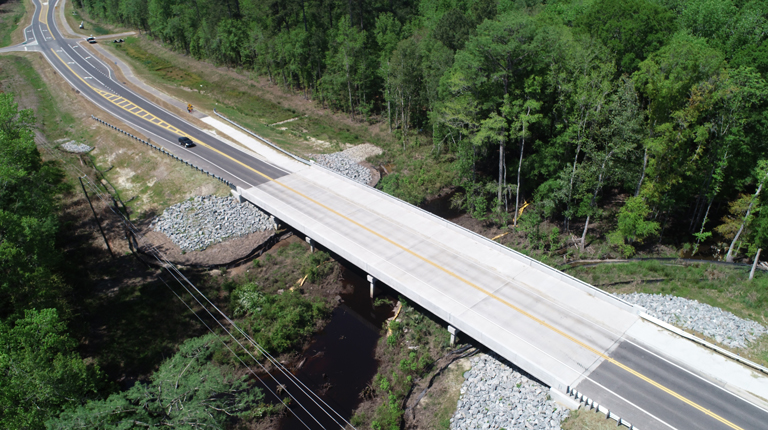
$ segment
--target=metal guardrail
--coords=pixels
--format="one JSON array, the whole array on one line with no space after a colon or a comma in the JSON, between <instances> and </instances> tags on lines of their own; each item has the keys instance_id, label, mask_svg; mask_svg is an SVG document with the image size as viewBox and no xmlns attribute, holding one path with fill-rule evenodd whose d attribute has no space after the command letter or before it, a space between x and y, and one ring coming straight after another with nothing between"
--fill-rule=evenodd
<instances>
[{"instance_id":1,"label":"metal guardrail","mask_svg":"<svg viewBox=\"0 0 768 430\"><path fill-rule=\"evenodd\" d=\"M583 403L586 408L590 409L594 409L598 412L606 413L606 419L612 419L616 421L618 426L623 426L627 427L631 430L639 430L639 429L627 421L623 419L614 413L613 413L606 407L599 404L592 399L588 398L581 393L568 387L567 390L567 394L575 399L578 403Z\"/></svg>"},{"instance_id":2,"label":"metal guardrail","mask_svg":"<svg viewBox=\"0 0 768 430\"><path fill-rule=\"evenodd\" d=\"M201 168L177 156L161 147L156 146L151 143L129 133L92 115L91 118L102 124L138 141L176 160L181 162L190 167L216 179L234 189L236 189L236 185L223 178Z\"/></svg>"},{"instance_id":3,"label":"metal guardrail","mask_svg":"<svg viewBox=\"0 0 768 430\"><path fill-rule=\"evenodd\" d=\"M265 138L253 132L233 121L221 114L214 108L214 113L218 116L249 134L258 139L269 145L273 148L294 159L305 164L310 164L310 162L287 151L274 144Z\"/></svg>"}]
</instances>

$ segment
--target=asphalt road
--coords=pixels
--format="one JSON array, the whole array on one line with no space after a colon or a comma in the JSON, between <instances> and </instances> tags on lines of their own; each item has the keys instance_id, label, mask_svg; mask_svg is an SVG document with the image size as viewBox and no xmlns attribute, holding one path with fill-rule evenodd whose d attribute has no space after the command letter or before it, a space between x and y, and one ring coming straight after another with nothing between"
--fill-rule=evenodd
<instances>
[{"instance_id":1,"label":"asphalt road","mask_svg":"<svg viewBox=\"0 0 768 430\"><path fill-rule=\"evenodd\" d=\"M639 373L643 378L632 375L612 362L604 361L589 375L589 379L582 382L576 388L600 404L605 405L624 419L644 430L692 429L703 430L768 429L768 413L726 390L686 370L686 366L663 357L663 353L655 352L629 341L625 340L610 354L611 358ZM673 392L669 393L655 387L648 380L662 385ZM691 402L709 411L712 415L690 404Z\"/></svg>"},{"instance_id":2,"label":"asphalt road","mask_svg":"<svg viewBox=\"0 0 768 430\"><path fill-rule=\"evenodd\" d=\"M591 374L574 388L579 390L643 430L666 429L725 429L739 430L768 429L768 412L686 370L685 365L664 358L662 353L654 352L625 340L620 340L617 345ZM30 30L26 35L34 50L40 50L57 71L79 92L105 111L144 133L157 145L161 145L171 152L244 188L260 185L289 173L263 160L247 155L197 128L179 116L164 110L135 93L115 79L111 69L78 44L79 40L64 38L54 23L54 3L42 3L38 0L33 0L37 7ZM177 139L181 136L188 136L199 144L189 149L178 146Z\"/></svg>"},{"instance_id":3,"label":"asphalt road","mask_svg":"<svg viewBox=\"0 0 768 430\"><path fill-rule=\"evenodd\" d=\"M182 118L161 108L135 93L116 79L112 69L77 43L82 40L65 38L58 29L54 18L55 2L42 3L38 0L33 0L36 8L31 27L33 37L37 42L39 49L58 72L81 93L102 109L143 133L156 145L165 147L170 152L241 187L248 188L290 173L261 159L252 157L200 130ZM177 143L180 136L189 136L197 145L191 148L183 148ZM110 122L109 116L104 116L103 120ZM29 30L26 37L30 39Z\"/></svg>"}]
</instances>

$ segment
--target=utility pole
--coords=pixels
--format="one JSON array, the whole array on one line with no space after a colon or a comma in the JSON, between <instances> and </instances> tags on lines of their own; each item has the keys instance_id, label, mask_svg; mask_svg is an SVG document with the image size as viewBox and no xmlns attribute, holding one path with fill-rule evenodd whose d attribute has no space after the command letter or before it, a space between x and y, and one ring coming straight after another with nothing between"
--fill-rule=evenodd
<instances>
[{"instance_id":1,"label":"utility pole","mask_svg":"<svg viewBox=\"0 0 768 430\"><path fill-rule=\"evenodd\" d=\"M82 177L78 177L83 191L91 209L95 220L103 238L110 254L113 259L115 258L104 232L101 226L98 218L94 208L83 184Z\"/></svg>"}]
</instances>

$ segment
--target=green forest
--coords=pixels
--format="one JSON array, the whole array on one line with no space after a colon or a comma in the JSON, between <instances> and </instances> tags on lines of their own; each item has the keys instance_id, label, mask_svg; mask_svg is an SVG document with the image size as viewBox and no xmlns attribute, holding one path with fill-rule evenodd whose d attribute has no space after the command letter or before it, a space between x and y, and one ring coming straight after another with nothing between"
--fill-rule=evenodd
<instances>
[{"instance_id":1,"label":"green forest","mask_svg":"<svg viewBox=\"0 0 768 430\"><path fill-rule=\"evenodd\" d=\"M431 156L447 160L458 193L453 202L479 219L514 225L523 201L535 203L533 217L547 218L582 237L582 245L592 223L606 215L606 196L622 196L620 209L612 211L616 228L606 236L616 249L628 257L644 239L671 236L696 250L703 242L718 242L729 260L768 245L768 211L759 210L766 193L761 193L766 175L766 97L768 2L733 0L585 0L581 1L491 0L75 0L75 4L101 20L138 28L162 43L196 58L257 73L328 108L344 112L356 120L384 123L405 152L412 145L432 145ZM390 175L381 186L396 195L418 178Z\"/></svg>"},{"instance_id":2,"label":"green forest","mask_svg":"<svg viewBox=\"0 0 768 430\"><path fill-rule=\"evenodd\" d=\"M210 357L221 349L221 341L214 335L192 338L183 343L176 354L164 361L147 383L138 383L120 393L117 386L91 357L86 362L82 355L81 337L93 336L82 329L90 315L84 300L91 285L82 275L89 270L70 260L73 255L64 251L62 232L67 226L61 223L62 196L73 191L59 161L43 161L34 139L36 120L31 109L19 110L12 94L2 93L0 100L0 427L7 429L72 428L123 428L167 425L220 427L233 416L258 416L267 410L263 405L263 394L258 388L250 390L244 376L234 376L232 367L211 362ZM143 342L141 350L151 350L153 342ZM163 337L154 334L155 342ZM128 353L120 359L131 359Z\"/></svg>"}]
</instances>

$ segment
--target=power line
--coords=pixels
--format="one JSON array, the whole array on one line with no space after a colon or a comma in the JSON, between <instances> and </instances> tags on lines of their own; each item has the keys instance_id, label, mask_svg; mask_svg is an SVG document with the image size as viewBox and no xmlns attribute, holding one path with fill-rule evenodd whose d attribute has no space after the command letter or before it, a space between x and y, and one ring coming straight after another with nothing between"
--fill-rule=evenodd
<instances>
[{"instance_id":1,"label":"power line","mask_svg":"<svg viewBox=\"0 0 768 430\"><path fill-rule=\"evenodd\" d=\"M306 386L298 380L298 378L286 371L282 364L280 363L267 353L267 351L238 326L200 291L174 266L171 266L180 276L214 308L219 314L254 346L267 357L270 362L274 365L300 389L306 396L338 425L342 428L345 427L340 423L324 408L319 405L310 395L306 393L302 387L306 388ZM310 390L313 396L317 397L321 402L335 414L341 418L345 423L351 426L342 416Z\"/></svg>"},{"instance_id":2,"label":"power line","mask_svg":"<svg viewBox=\"0 0 768 430\"><path fill-rule=\"evenodd\" d=\"M251 367L246 364L230 347L198 314L180 297L172 287L165 282L165 280L158 276L158 277L163 283L200 321L210 332L216 336L219 340L241 364L247 368L262 384L266 389L280 401L286 409L289 409L288 405L272 390L269 387L255 372ZM306 423L297 416L296 417L308 430L309 428Z\"/></svg>"},{"instance_id":3,"label":"power line","mask_svg":"<svg viewBox=\"0 0 768 430\"><path fill-rule=\"evenodd\" d=\"M223 317L260 352L287 378L306 396L332 420L341 428L345 426L340 423L327 411L329 410L346 424L354 428L346 419L311 390L296 376L292 374L278 361L268 353L268 351L259 344L249 335L243 330L214 304L187 278L178 269L173 263L163 257L158 257L161 253L154 245L150 245L156 259L169 271L172 269L212 306ZM183 284L175 275L174 277L185 289L191 295L197 299ZM97 187L90 180L90 178L85 177L92 187ZM309 413L298 400L294 399L308 414ZM140 233L132 229L134 233L143 238ZM199 305L208 311L204 305L198 301ZM246 350L257 363L259 361ZM270 372L270 376L278 382ZM317 401L323 404L322 407ZM211 317L215 317L208 312ZM103 199L101 195L99 197Z\"/></svg>"},{"instance_id":4,"label":"power line","mask_svg":"<svg viewBox=\"0 0 768 430\"><path fill-rule=\"evenodd\" d=\"M197 302L242 349L277 383L280 383L246 347L228 330L221 323L196 297L173 272L177 273L205 299L212 306L255 347L267 357L271 363L275 366L325 413L339 426L344 427L330 415L326 409L317 404L311 396L317 397L329 410L346 422L342 416L309 389L309 394L298 386L300 385L308 389L300 380L289 372L285 373L285 368L270 355L217 307L187 278L183 275L173 263L162 257L163 253L152 244L148 243L149 252L160 264ZM113 213L122 219L126 227L136 239L144 241L144 237L125 215L111 207L105 198L100 188L79 168L70 161L61 157L57 157L65 162L66 166L71 170L75 170L97 197L110 208ZM295 412L289 408L278 395L271 390L261 378L235 354L238 359L268 390L274 396L308 429L310 428ZM319 425L324 428L313 414L309 412L299 400L286 390L287 394ZM53 154L57 152L42 140L40 144ZM162 278L157 276L180 300L181 299ZM188 304L182 300L187 308L195 314L198 319L202 320L200 316L190 308ZM204 323L209 330L218 337L211 327ZM234 354L231 348L225 343L228 350Z\"/></svg>"},{"instance_id":5,"label":"power line","mask_svg":"<svg viewBox=\"0 0 768 430\"><path fill-rule=\"evenodd\" d=\"M292 374L278 361L267 352L267 350L260 345L215 305L187 278L178 269L172 262L161 256L162 254L154 245L150 244L153 256L158 260L164 268L169 271L172 269L212 306L223 317L260 352L287 378L306 396L332 420L341 428L345 427L331 415L327 409L331 411L346 424L354 428L346 419L311 390L296 376ZM185 289L189 294L193 296L200 306L206 310L212 318L216 319L208 310L183 284L173 273L172 275ZM143 237L140 232L136 231L132 223L121 214L121 218L126 222L130 224L130 228L133 233L142 239ZM280 383L261 364L246 348L246 351L273 379L276 383ZM306 410L303 405L288 392L286 393L293 399L317 422L313 415ZM86 180L91 188L99 188L86 176ZM103 196L97 191L99 198L104 201ZM222 326L223 329L234 338L227 329ZM325 406L324 407L319 405L316 399Z\"/></svg>"}]
</instances>

